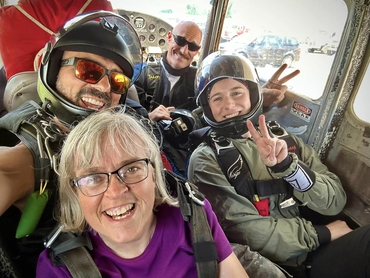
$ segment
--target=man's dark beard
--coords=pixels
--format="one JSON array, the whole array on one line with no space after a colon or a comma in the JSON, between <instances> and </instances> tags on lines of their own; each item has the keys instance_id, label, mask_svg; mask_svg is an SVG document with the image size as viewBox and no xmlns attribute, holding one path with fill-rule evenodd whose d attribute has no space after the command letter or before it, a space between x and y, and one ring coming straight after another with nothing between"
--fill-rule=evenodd
<instances>
[{"instance_id":1,"label":"man's dark beard","mask_svg":"<svg viewBox=\"0 0 370 278\"><path fill-rule=\"evenodd\" d=\"M105 108L110 107L112 106L112 102L109 93L102 92L96 89L92 88L82 88L77 94L75 98L75 103L78 103L80 99L82 99L83 96L93 96L100 99L105 102Z\"/></svg>"}]
</instances>

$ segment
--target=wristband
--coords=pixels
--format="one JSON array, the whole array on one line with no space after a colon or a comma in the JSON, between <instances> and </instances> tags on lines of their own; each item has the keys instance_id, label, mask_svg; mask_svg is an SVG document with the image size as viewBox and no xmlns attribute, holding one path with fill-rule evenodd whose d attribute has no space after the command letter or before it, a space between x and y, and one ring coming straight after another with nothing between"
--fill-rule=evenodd
<instances>
[{"instance_id":1,"label":"wristband","mask_svg":"<svg viewBox=\"0 0 370 278\"><path fill-rule=\"evenodd\" d=\"M307 191L312 187L315 182L315 175L308 167L304 165L299 161L296 169L293 173L283 179L286 181L297 190L301 192L303 192Z\"/></svg>"}]
</instances>

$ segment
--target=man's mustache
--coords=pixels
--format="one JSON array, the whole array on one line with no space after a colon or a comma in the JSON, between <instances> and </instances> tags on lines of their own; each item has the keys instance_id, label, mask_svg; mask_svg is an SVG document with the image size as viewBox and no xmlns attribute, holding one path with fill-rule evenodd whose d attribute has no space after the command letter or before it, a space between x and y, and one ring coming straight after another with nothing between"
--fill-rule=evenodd
<instances>
[{"instance_id":1,"label":"man's mustache","mask_svg":"<svg viewBox=\"0 0 370 278\"><path fill-rule=\"evenodd\" d=\"M78 100L84 96L93 96L102 100L105 102L106 102L106 106L110 106L111 105L111 101L110 94L106 92L102 92L93 88L83 88L77 95Z\"/></svg>"}]
</instances>

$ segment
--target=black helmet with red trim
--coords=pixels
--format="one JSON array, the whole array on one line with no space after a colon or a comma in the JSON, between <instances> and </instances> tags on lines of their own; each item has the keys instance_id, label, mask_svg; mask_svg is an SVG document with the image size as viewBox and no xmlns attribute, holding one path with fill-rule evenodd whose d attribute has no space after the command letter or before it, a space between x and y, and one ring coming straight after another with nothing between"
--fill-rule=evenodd
<instances>
[{"instance_id":1,"label":"black helmet with red trim","mask_svg":"<svg viewBox=\"0 0 370 278\"><path fill-rule=\"evenodd\" d=\"M258 118L262 111L262 96L257 73L253 65L250 60L240 55L235 55L227 54L223 55L219 52L214 52L205 58L201 63L197 71L195 88L195 92L197 96L197 105L201 106L203 110L203 116L206 123L210 125L217 134L228 137L238 137L248 131L246 124L246 120L251 120L254 124L258 123ZM227 78L231 78L244 84L249 89L251 106L251 110L246 114L228 119L218 122L214 119L209 103L208 96L214 84L219 81Z\"/></svg>"},{"instance_id":2,"label":"black helmet with red trim","mask_svg":"<svg viewBox=\"0 0 370 278\"><path fill-rule=\"evenodd\" d=\"M115 13L107 11L94 11L81 14L67 21L45 46L42 61L39 69L38 86L38 93L45 109L50 112L64 122L69 123L80 120L92 113L94 110L83 108L76 105L70 102L60 95L56 90L56 82L59 71L61 65L61 61L64 51L72 51L92 53L114 61L122 70L125 75L131 80L130 85L134 83L140 75L142 67L142 53L140 41L135 30L126 19Z\"/></svg>"}]
</instances>

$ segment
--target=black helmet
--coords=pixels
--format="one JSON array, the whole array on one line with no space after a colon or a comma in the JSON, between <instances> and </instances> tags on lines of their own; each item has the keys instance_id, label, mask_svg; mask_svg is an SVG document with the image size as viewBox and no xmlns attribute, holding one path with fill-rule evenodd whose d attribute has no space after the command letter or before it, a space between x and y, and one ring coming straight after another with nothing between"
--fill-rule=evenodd
<instances>
[{"instance_id":1,"label":"black helmet","mask_svg":"<svg viewBox=\"0 0 370 278\"><path fill-rule=\"evenodd\" d=\"M197 105L202 107L204 115L203 114L204 119L216 132L219 135L230 137L238 137L248 131L246 124L247 119L251 120L255 125L258 121L258 117L262 112L262 96L257 73L253 65L250 60L240 55L221 55L220 52L214 52L205 58L201 63L197 71L195 88L195 92L197 96ZM208 100L208 94L216 82L227 78L231 78L246 84L250 93L251 111L247 114L225 120L220 122L216 122L211 111Z\"/></svg>"},{"instance_id":2,"label":"black helmet","mask_svg":"<svg viewBox=\"0 0 370 278\"><path fill-rule=\"evenodd\" d=\"M131 80L131 85L136 81L140 74L142 67L142 54L140 41L135 31L128 21L121 16L112 12L104 11L94 11L79 15L66 22L56 35L52 37L50 41L45 46L42 60L39 71L38 82L38 93L45 109L49 111L63 121L70 124L76 120L79 121L94 111L94 110L82 108L71 103L60 95L56 90L56 82L60 67L61 61L64 51L68 51L89 52L113 60Z\"/></svg>"}]
</instances>

